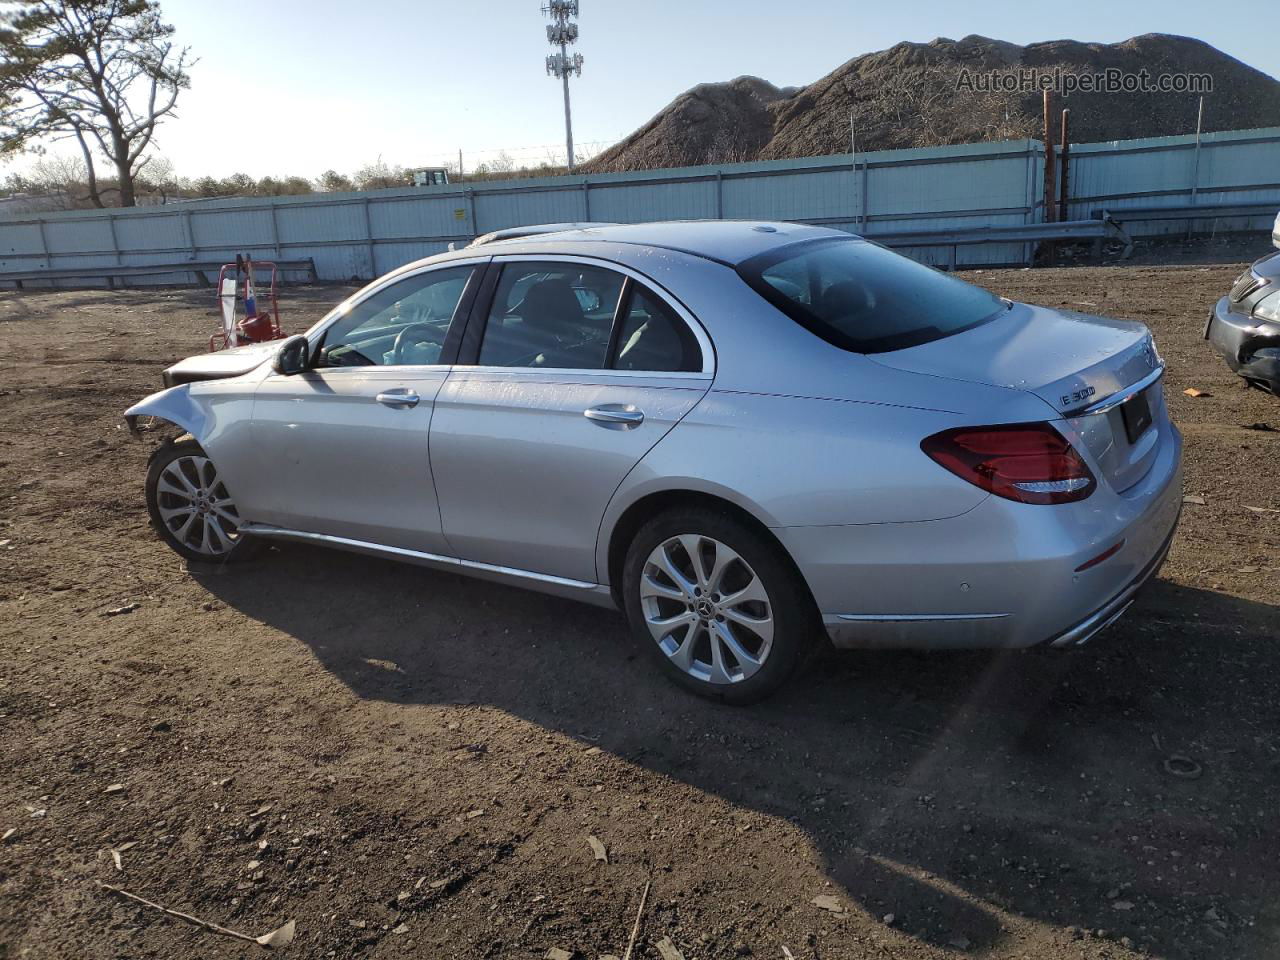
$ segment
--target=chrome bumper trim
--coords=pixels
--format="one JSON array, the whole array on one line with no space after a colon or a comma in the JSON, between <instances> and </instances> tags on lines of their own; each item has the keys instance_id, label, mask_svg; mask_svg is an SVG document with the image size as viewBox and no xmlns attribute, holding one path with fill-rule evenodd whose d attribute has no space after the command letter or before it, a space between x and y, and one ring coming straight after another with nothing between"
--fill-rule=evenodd
<instances>
[{"instance_id":1,"label":"chrome bumper trim","mask_svg":"<svg viewBox=\"0 0 1280 960\"><path fill-rule=\"evenodd\" d=\"M1139 574L1115 596L1087 618L1046 643L1050 646L1056 648L1082 645L1121 617L1133 602L1137 593L1158 571L1167 557L1178 526L1176 520L1174 527L1162 546Z\"/></svg>"},{"instance_id":2,"label":"chrome bumper trim","mask_svg":"<svg viewBox=\"0 0 1280 960\"><path fill-rule=\"evenodd\" d=\"M978 613L976 614L836 614L837 619L844 621L867 622L925 622L948 621L970 621L1000 619L1008 617L1009 613Z\"/></svg>"}]
</instances>

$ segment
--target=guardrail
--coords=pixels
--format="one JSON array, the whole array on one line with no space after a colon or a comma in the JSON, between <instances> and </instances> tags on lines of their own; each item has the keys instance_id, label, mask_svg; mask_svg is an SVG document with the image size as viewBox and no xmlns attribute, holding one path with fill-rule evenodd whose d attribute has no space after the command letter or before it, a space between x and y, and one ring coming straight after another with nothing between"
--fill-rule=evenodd
<instances>
[{"instance_id":1,"label":"guardrail","mask_svg":"<svg viewBox=\"0 0 1280 960\"><path fill-rule=\"evenodd\" d=\"M90 266L0 272L0 282L13 282L17 289L24 289L24 284L30 282L52 283L57 280L105 280L109 289L115 289L118 281L128 277L180 275L191 274L195 276L198 284L203 287L210 287L209 274L215 274L225 265L225 261L207 261L163 264ZM313 258L273 261L280 272L304 272L313 283L318 279Z\"/></svg>"},{"instance_id":2,"label":"guardrail","mask_svg":"<svg viewBox=\"0 0 1280 960\"><path fill-rule=\"evenodd\" d=\"M992 243L1034 243L1050 241L1091 239L1097 241L1116 239L1124 244L1123 258L1127 259L1133 252L1133 241L1117 222L1108 217L1101 216L1096 219L1001 226L986 226L961 230L911 231L866 235L867 239L892 247L926 247L939 246L949 248L949 269L956 268L958 246Z\"/></svg>"}]
</instances>

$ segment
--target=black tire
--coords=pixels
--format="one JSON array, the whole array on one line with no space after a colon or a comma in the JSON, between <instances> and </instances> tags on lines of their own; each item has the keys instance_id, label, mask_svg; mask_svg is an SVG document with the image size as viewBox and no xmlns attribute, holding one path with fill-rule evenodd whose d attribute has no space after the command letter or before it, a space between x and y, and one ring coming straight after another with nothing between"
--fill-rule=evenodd
<instances>
[{"instance_id":1,"label":"black tire","mask_svg":"<svg viewBox=\"0 0 1280 960\"><path fill-rule=\"evenodd\" d=\"M624 608L634 639L675 683L701 696L733 704L752 704L772 694L792 677L820 647L821 620L809 590L789 557L775 541L727 512L702 507L675 508L655 516L640 529L630 545L623 565L622 586ZM771 642L759 667L750 675L728 682L716 682L696 676L676 664L650 631L641 594L641 580L652 553L665 543L683 535L713 539L736 553L764 587L773 623ZM673 633L664 642L681 646L680 637ZM677 616L683 601L661 601L672 605ZM704 630L697 643L711 644ZM660 609L654 615L666 616L672 611ZM700 622L714 628L712 621L714 617ZM668 576L663 585L675 582Z\"/></svg>"},{"instance_id":2,"label":"black tire","mask_svg":"<svg viewBox=\"0 0 1280 960\"><path fill-rule=\"evenodd\" d=\"M252 538L229 529L228 515L234 514L234 506L228 511L220 496L227 494L225 486L216 477L216 470L202 478L191 470L194 461L210 460L199 444L188 436L159 447L151 456L145 484L145 496L151 523L158 536L176 552L190 561L209 564L220 564L244 561L260 551L260 544ZM203 495L196 500L167 492L166 488L174 486L172 482L173 471L165 475L172 464L197 489L203 490L206 479L215 478L210 487L223 513L210 511L208 498ZM165 522L165 513L174 508L182 508L185 502L199 502L204 510L196 509L191 525L183 531L184 520L171 518L170 522ZM216 545L212 550L202 550L202 542ZM207 524L205 516L213 516L213 524ZM229 549L221 549L226 542L231 542ZM214 529L224 534L220 541ZM208 539L203 535L207 525Z\"/></svg>"}]
</instances>

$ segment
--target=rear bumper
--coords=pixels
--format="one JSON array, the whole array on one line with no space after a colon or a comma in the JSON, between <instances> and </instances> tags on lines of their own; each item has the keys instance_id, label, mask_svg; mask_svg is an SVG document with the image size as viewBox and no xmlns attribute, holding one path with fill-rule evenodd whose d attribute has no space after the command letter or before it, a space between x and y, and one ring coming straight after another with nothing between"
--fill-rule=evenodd
<instances>
[{"instance_id":1,"label":"rear bumper","mask_svg":"<svg viewBox=\"0 0 1280 960\"><path fill-rule=\"evenodd\" d=\"M1224 358L1232 371L1247 379L1266 382L1274 391L1280 391L1280 325L1260 321L1229 311L1229 300L1224 296L1216 304L1210 315L1205 331L1205 337Z\"/></svg>"},{"instance_id":2,"label":"rear bumper","mask_svg":"<svg viewBox=\"0 0 1280 960\"><path fill-rule=\"evenodd\" d=\"M1047 642L1054 647L1064 647L1083 644L1121 617L1132 603L1143 586L1158 573L1166 558L1171 547L1176 527L1175 520L1175 529L1171 530L1163 546L1140 573L1114 597L1099 609L1071 628Z\"/></svg>"},{"instance_id":3,"label":"rear bumper","mask_svg":"<svg viewBox=\"0 0 1280 960\"><path fill-rule=\"evenodd\" d=\"M960 518L914 523L775 529L810 584L832 643L843 648L1016 648L1048 643L1059 647L1083 643L1122 614L1140 588L1158 571L1168 551L1181 512L1181 436L1166 420L1158 458L1144 478L1121 495L1105 487L1081 503L1052 507L1018 504L993 496ZM1122 543L1106 560L1082 570L1088 561Z\"/></svg>"}]
</instances>

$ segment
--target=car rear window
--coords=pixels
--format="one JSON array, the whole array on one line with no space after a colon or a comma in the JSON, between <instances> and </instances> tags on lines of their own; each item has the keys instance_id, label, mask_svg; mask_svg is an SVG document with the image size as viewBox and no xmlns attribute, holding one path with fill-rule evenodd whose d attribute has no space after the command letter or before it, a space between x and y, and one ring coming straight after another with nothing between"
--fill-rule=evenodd
<instances>
[{"instance_id":1,"label":"car rear window","mask_svg":"<svg viewBox=\"0 0 1280 960\"><path fill-rule=\"evenodd\" d=\"M737 271L751 287L798 323L834 345L858 353L876 353L902 349L947 337L991 320L1005 308L1004 302L989 292L863 240L836 238L789 245L743 262Z\"/></svg>"}]
</instances>

